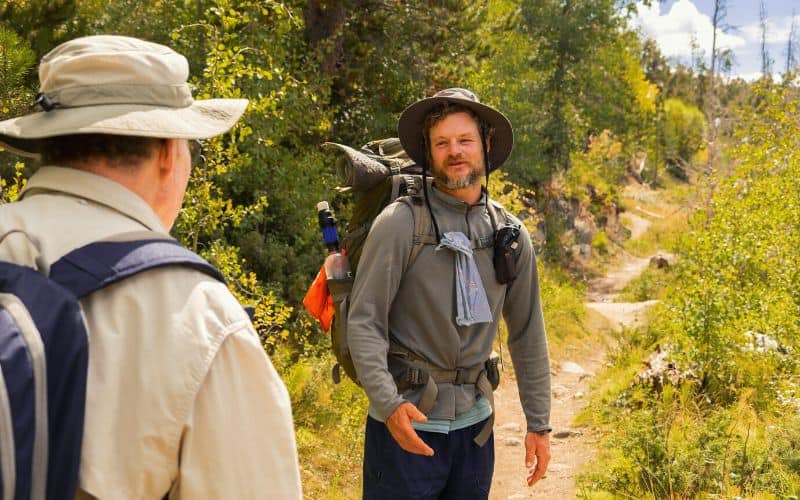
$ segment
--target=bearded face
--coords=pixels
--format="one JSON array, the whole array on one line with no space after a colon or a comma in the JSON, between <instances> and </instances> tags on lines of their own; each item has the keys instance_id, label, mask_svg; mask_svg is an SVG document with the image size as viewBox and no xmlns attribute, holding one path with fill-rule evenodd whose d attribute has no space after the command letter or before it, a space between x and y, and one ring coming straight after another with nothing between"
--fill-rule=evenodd
<instances>
[{"instance_id":1,"label":"bearded face","mask_svg":"<svg viewBox=\"0 0 800 500\"><path fill-rule=\"evenodd\" d=\"M470 187L480 183L484 173L484 164L482 146L478 125L473 117L465 112L458 112L447 116L432 126L429 132L431 155L432 174L438 186L447 190L458 190Z\"/></svg>"}]
</instances>

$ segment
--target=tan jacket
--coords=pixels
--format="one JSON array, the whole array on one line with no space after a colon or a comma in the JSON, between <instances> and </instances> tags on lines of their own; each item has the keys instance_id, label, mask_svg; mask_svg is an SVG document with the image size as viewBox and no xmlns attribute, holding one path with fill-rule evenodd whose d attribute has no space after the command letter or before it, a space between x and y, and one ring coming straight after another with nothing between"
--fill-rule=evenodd
<instances>
[{"instance_id":1,"label":"tan jacket","mask_svg":"<svg viewBox=\"0 0 800 500\"><path fill-rule=\"evenodd\" d=\"M293 499L302 497L289 398L286 389L263 350L247 315L224 285L196 271L178 266L147 271L82 299L90 342L86 413L78 498L127 499L186 498ZM0 258L46 270L56 259L76 248L111 235L145 229L167 233L157 217L142 199L110 179L73 169L44 166L29 181L19 202L0 206L0 235L12 229L22 229L32 241L15 232L0 243Z\"/></svg>"},{"instance_id":2,"label":"tan jacket","mask_svg":"<svg viewBox=\"0 0 800 500\"><path fill-rule=\"evenodd\" d=\"M491 247L475 250L474 257L492 314L493 322L462 326L456 325L455 258L450 250L436 250L435 245L425 245L411 265L406 269L413 245L414 221L411 209L404 203L397 202L390 205L376 218L364 246L353 288L348 318L348 343L355 367L370 402L370 415L383 422L401 404L407 401L418 404L422 389L410 389L399 393L392 375L402 372L403 365L391 357L387 360L390 334L400 343L441 369L452 370L480 365L489 358L501 318L505 319L508 329L508 343L529 431L550 430L550 366L539 289L538 274L529 234L521 225L517 279L507 286L496 282ZM485 197L472 206L434 188L429 193L432 208L441 232L460 231L472 240L493 238L493 229L485 204ZM472 407L479 392L475 385L456 385L439 383L437 401L427 416L436 419L452 420Z\"/></svg>"}]
</instances>

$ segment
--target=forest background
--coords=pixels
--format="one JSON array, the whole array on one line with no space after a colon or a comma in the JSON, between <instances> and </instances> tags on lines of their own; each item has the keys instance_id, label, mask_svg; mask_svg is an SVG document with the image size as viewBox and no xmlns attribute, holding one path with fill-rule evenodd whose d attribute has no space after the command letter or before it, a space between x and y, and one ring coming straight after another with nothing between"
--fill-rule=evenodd
<instances>
[{"instance_id":1,"label":"forest background","mask_svg":"<svg viewBox=\"0 0 800 500\"><path fill-rule=\"evenodd\" d=\"M0 4L0 119L28 113L37 91L36 61L58 43L80 35L107 33L135 36L169 45L189 58L195 98L244 97L251 100L247 113L232 133L207 143L207 168L194 170L184 206L173 234L221 268L240 300L256 305L255 324L264 346L288 386L292 398L305 492L311 498L358 497L365 397L353 383L332 384L329 338L303 310L300 302L324 257L314 206L326 198L345 221L352 201L335 190L334 154L320 145L328 140L356 146L396 134L396 119L407 104L445 87L465 86L508 115L515 127L515 150L504 170L492 175L491 193L524 220L532 233L542 275L542 294L551 346L584 333L583 285L624 242L627 234L618 216L627 209L619 195L623 182L645 183L654 189L685 185L682 201L693 213L669 244L679 261L669 276L645 276L637 287L663 300L657 319L643 331L623 332L589 420L609 431L603 470L586 473L582 490L587 496L686 497L701 493L768 497L800 494L800 436L798 366L792 354L800 341L800 284L798 241L800 206L794 198L799 177L796 62L790 49L783 80L750 83L729 77L730 61L722 50L695 57L691 65L669 64L655 45L627 28L634 3L614 0L319 0L282 2L259 0L3 0ZM658 345L673 347L674 363L693 375L655 387L635 383L638 361ZM3 198L12 201L36 166L7 154L0 156Z\"/></svg>"}]
</instances>

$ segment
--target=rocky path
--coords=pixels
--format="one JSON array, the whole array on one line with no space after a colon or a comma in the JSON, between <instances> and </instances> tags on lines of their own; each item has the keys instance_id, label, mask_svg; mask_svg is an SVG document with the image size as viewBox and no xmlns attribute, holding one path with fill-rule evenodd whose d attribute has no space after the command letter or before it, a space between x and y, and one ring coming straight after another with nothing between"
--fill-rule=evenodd
<instances>
[{"instance_id":1,"label":"rocky path","mask_svg":"<svg viewBox=\"0 0 800 500\"><path fill-rule=\"evenodd\" d=\"M546 478L530 489L525 483L524 446L525 419L521 409L515 380L508 369L504 374L503 381L495 394L496 406L495 440L496 460L495 472L490 499L513 500L532 498L551 499L572 499L576 497L575 479L582 467L594 457L599 436L590 428L574 427L573 419L586 407L592 379L605 363L606 344L604 332L624 326L633 326L643 320L646 309L656 301L636 303L619 303L613 301L627 283L642 273L648 266L649 260L623 254L615 267L604 276L589 283L586 306L589 310L589 330L600 333L583 339L577 339L553 356L551 421L554 429L551 439L552 458ZM632 236L638 237L646 231L651 221L636 215L630 223Z\"/></svg>"}]
</instances>

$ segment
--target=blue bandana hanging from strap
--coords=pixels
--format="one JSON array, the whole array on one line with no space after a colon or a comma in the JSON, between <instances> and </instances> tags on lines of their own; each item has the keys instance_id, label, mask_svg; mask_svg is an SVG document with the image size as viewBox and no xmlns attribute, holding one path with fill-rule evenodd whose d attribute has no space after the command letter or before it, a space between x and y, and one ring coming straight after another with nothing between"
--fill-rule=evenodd
<instances>
[{"instance_id":1,"label":"blue bandana hanging from strap","mask_svg":"<svg viewBox=\"0 0 800 500\"><path fill-rule=\"evenodd\" d=\"M441 239L440 244L436 247L437 251L446 248L455 252L455 265L457 312L456 321L458 325L467 326L478 323L492 323L492 316L484 287L473 256L471 241L462 232L446 232Z\"/></svg>"}]
</instances>

